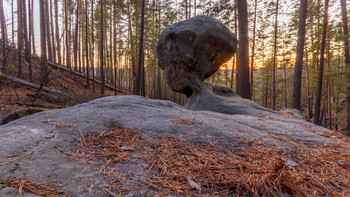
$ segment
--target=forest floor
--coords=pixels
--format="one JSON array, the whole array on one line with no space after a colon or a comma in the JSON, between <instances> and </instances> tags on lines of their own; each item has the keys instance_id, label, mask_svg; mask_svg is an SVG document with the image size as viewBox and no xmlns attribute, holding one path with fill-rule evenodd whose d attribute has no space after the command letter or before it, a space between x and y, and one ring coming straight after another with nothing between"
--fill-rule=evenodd
<instances>
[{"instance_id":1,"label":"forest floor","mask_svg":"<svg viewBox=\"0 0 350 197\"><path fill-rule=\"evenodd\" d=\"M35 88L28 87L11 81L6 79L6 77L0 75L0 120L8 114L19 109L31 107L37 107L45 109L57 109L71 106L101 97L100 84L95 83L95 93L92 89L92 80L89 81L89 88L86 86L87 82L86 78L75 74L64 69L56 68L52 66L49 66L49 81L45 86L45 87L68 94L72 97L70 99L62 98L58 95L46 93ZM10 49L8 52L7 63L5 68L2 67L3 57L1 54L0 60L1 64L0 68L2 73L8 76L18 78L18 52L14 49ZM33 79L32 83L40 86L41 82L40 72L41 74L40 59L36 58L32 58ZM20 79L30 83L28 66L24 63L22 65L22 76ZM105 96L110 96L115 95L115 91L107 87L105 89ZM118 95L123 93L118 93Z\"/></svg>"}]
</instances>

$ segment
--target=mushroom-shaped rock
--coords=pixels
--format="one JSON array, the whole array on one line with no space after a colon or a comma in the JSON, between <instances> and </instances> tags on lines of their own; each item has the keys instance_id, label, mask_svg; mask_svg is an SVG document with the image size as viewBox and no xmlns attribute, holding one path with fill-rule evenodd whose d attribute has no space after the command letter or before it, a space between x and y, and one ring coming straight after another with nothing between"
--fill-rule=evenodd
<instances>
[{"instance_id":1,"label":"mushroom-shaped rock","mask_svg":"<svg viewBox=\"0 0 350 197\"><path fill-rule=\"evenodd\" d=\"M215 73L223 63L227 62L232 57L236 50L237 44L237 40L234 34L224 25L213 17L201 15L174 24L165 28L159 38L157 49L159 64L162 69L166 81L172 90L178 92L191 96L193 92L199 92L202 85L202 81Z\"/></svg>"},{"instance_id":2,"label":"mushroom-shaped rock","mask_svg":"<svg viewBox=\"0 0 350 197\"><path fill-rule=\"evenodd\" d=\"M186 108L194 110L205 110L218 112L228 114L264 114L275 113L247 99L244 99L234 93L231 89L227 87L209 83L203 81L211 76L218 70L220 66L226 62L233 56L236 51L237 45L237 40L234 34L223 24L212 17L201 15L171 25L164 29L159 38L157 49L159 64L163 71L164 78L173 91L185 94L188 97L185 103Z\"/></svg>"}]
</instances>

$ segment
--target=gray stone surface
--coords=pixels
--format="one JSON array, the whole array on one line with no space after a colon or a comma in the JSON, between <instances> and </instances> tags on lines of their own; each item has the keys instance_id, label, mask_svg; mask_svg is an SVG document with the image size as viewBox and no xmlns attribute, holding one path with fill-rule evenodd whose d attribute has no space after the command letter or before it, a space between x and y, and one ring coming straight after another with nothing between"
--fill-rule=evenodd
<instances>
[{"instance_id":1,"label":"gray stone surface","mask_svg":"<svg viewBox=\"0 0 350 197\"><path fill-rule=\"evenodd\" d=\"M210 142L228 145L235 147L241 145L237 142L248 139L263 139L268 144L286 150L290 146L288 142L297 141L308 143L330 144L332 141L309 131L310 129L325 132L330 130L312 124L300 119L283 116L277 113L266 113L250 115L230 115L207 111L192 111L169 101L149 99L137 96L113 96L95 100L68 108L43 112L21 118L0 127L0 155L16 154L33 151L33 153L14 162L0 166L0 177L4 178L19 177L24 173L36 182L52 180L57 180L60 184L65 183L60 190L68 196L109 196L103 188L109 184L110 178L97 174L93 164L86 164L68 160L67 157L76 152L78 142L74 139L90 131L107 131L107 125L118 125L124 128L140 128L145 136L170 135L175 136L189 142ZM131 171L126 184L136 185L141 184L142 177L145 175L144 168L146 164L141 161L135 161L131 164L120 164L116 173ZM16 196L17 190L0 184L0 196ZM199 121L204 123L195 125L176 124L171 120L174 118ZM53 123L74 124L75 128L65 127L59 127L52 132L48 132L53 128ZM0 157L0 164L10 160L5 157ZM151 192L150 187L138 192ZM135 193L136 197L141 193Z\"/></svg>"}]
</instances>

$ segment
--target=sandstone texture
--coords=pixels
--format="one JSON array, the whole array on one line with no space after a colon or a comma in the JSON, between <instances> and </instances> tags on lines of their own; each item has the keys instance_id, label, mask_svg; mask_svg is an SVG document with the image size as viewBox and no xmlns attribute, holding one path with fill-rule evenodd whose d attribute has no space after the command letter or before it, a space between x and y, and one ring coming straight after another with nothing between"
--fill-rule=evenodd
<instances>
[{"instance_id":1,"label":"sandstone texture","mask_svg":"<svg viewBox=\"0 0 350 197\"><path fill-rule=\"evenodd\" d=\"M0 167L0 178L7 178L21 177L24 173L37 182L53 180L57 180L63 186L59 189L67 196L109 196L104 188L110 184L111 178L98 174L93 163L85 163L72 161L67 158L77 151L79 137L93 131L103 132L108 130L108 126L112 125L124 128L140 129L144 136L174 136L187 142L212 143L234 147L240 146L239 141L262 139L270 146L279 148L285 151L291 146L288 142L299 142L307 144L333 144L332 140L318 135L310 131L315 130L322 133L330 130L314 125L298 118L293 118L293 113L285 112L289 116L283 116L277 113L250 115L230 115L207 111L192 111L169 101L149 99L137 96L113 96L98 99L72 107L63 109L46 111L25 117L0 126L0 156L32 152L31 154ZM141 185L146 173L147 166L144 162L136 160L132 163L121 163L117 168L116 174L127 171L131 174L125 184L134 187ZM18 190L0 183L0 196L16 196ZM130 191L129 194L139 195L143 193L152 194L152 189L147 187L139 191ZM175 123L174 119L185 120L199 124L189 124ZM12 158L0 157L0 164L8 161Z\"/></svg>"}]
</instances>

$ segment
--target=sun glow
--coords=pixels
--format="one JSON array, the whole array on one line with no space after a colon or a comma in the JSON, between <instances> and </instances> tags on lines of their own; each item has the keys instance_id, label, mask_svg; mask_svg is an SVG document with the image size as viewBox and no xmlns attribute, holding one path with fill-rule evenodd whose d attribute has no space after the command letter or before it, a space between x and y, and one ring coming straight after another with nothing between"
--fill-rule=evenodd
<instances>
[{"instance_id":1,"label":"sun glow","mask_svg":"<svg viewBox=\"0 0 350 197\"><path fill-rule=\"evenodd\" d=\"M219 69L223 71L226 70L232 70L233 68L233 58L235 57L232 57L232 58L223 64L221 65Z\"/></svg>"}]
</instances>

